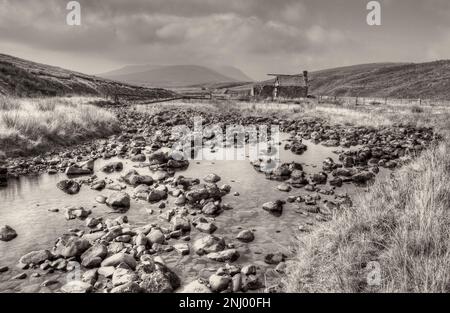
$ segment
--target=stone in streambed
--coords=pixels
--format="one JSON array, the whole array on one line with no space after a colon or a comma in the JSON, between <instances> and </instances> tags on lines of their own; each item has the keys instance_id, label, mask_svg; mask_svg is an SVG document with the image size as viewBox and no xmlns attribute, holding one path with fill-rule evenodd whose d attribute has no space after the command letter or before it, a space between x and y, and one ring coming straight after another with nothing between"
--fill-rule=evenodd
<instances>
[{"instance_id":1,"label":"stone in streambed","mask_svg":"<svg viewBox=\"0 0 450 313\"><path fill-rule=\"evenodd\" d=\"M64 192L71 195L76 194L79 192L80 188L80 184L72 180L63 180L57 183L57 187Z\"/></svg>"},{"instance_id":2,"label":"stone in streambed","mask_svg":"<svg viewBox=\"0 0 450 313\"><path fill-rule=\"evenodd\" d=\"M262 207L265 210L276 216L280 216L282 214L283 206L284 202L280 200L276 200L276 201L264 203Z\"/></svg>"},{"instance_id":3,"label":"stone in streambed","mask_svg":"<svg viewBox=\"0 0 450 313\"><path fill-rule=\"evenodd\" d=\"M236 249L229 249L217 252L213 252L206 255L207 258L220 262L232 262L238 259L240 255Z\"/></svg>"},{"instance_id":4,"label":"stone in streambed","mask_svg":"<svg viewBox=\"0 0 450 313\"><path fill-rule=\"evenodd\" d=\"M248 230L243 230L237 235L236 239L240 240L240 241L248 243L254 240L254 235L252 231Z\"/></svg>"},{"instance_id":5,"label":"stone in streambed","mask_svg":"<svg viewBox=\"0 0 450 313\"><path fill-rule=\"evenodd\" d=\"M52 258L52 254L47 250L36 250L38 251L33 251L26 254L20 258L19 263L27 265L32 264L33 264L37 265L42 263L47 260Z\"/></svg>"},{"instance_id":6,"label":"stone in streambed","mask_svg":"<svg viewBox=\"0 0 450 313\"><path fill-rule=\"evenodd\" d=\"M7 225L4 225L0 230L0 240L3 241L10 241L18 236L15 230L11 227Z\"/></svg>"},{"instance_id":7,"label":"stone in streambed","mask_svg":"<svg viewBox=\"0 0 450 313\"><path fill-rule=\"evenodd\" d=\"M106 199L106 204L114 209L129 209L130 205L130 197L128 193L122 192L116 192L112 194Z\"/></svg>"},{"instance_id":8,"label":"stone in streambed","mask_svg":"<svg viewBox=\"0 0 450 313\"><path fill-rule=\"evenodd\" d=\"M119 265L121 263L126 263L131 269L135 269L137 265L137 263L134 257L129 254L123 253L117 253L105 259L101 264L102 267L115 266Z\"/></svg>"}]
</instances>

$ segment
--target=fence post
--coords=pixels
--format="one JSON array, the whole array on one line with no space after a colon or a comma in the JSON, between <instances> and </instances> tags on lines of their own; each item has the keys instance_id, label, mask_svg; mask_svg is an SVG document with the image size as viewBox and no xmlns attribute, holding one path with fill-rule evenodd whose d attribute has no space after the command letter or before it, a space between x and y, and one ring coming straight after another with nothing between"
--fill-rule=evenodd
<instances>
[{"instance_id":1,"label":"fence post","mask_svg":"<svg viewBox=\"0 0 450 313\"><path fill-rule=\"evenodd\" d=\"M7 168L5 167L1 167L1 163L0 165L0 187L3 186L7 186Z\"/></svg>"}]
</instances>

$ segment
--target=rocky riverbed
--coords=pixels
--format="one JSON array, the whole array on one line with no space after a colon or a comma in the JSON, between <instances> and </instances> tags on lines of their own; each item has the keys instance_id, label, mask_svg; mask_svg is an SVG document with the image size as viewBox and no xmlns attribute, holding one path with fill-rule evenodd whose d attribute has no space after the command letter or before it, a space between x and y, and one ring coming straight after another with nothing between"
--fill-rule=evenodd
<instances>
[{"instance_id":1,"label":"rocky riverbed","mask_svg":"<svg viewBox=\"0 0 450 313\"><path fill-rule=\"evenodd\" d=\"M88 143L63 151L52 151L39 157L6 159L3 166L8 171L8 186L0 189L0 236L0 290L16 292L215 292L280 291L279 278L295 247L295 236L311 230L317 223L326 223L336 211L352 204L352 197L362 193L378 175L387 175L438 139L431 129L398 125L381 129L335 125L319 119L309 118L294 120L263 116L242 116L235 112L220 114L195 110L166 110L151 116L128 108L113 108L122 124L122 132L110 138ZM279 125L282 132L280 142L273 142L271 149L279 149L280 159L276 166L271 167L270 150L259 158L229 161L213 160L187 160L174 157L172 126L187 124L191 128L193 116L203 116L204 124ZM226 137L222 142L207 133L203 139L205 152L216 154L229 146Z\"/></svg>"}]
</instances>

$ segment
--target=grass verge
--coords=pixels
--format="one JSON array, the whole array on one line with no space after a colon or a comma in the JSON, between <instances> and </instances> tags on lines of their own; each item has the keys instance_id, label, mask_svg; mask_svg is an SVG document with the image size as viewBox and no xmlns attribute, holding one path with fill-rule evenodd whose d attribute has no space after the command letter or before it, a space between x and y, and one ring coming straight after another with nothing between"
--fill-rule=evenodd
<instances>
[{"instance_id":1,"label":"grass verge","mask_svg":"<svg viewBox=\"0 0 450 313\"><path fill-rule=\"evenodd\" d=\"M298 250L294 260L290 262L287 273L283 281L286 292L450 292L450 160L448 156L450 152L450 143L444 141L426 151L414 161L391 175L377 180L368 193L357 199L352 208L342 208L331 221L320 226L308 235L299 236Z\"/></svg>"},{"instance_id":2,"label":"grass verge","mask_svg":"<svg viewBox=\"0 0 450 313\"><path fill-rule=\"evenodd\" d=\"M53 148L72 145L91 139L105 137L119 130L119 125L115 116L108 111L86 103L88 99L80 98L54 98L32 99L17 99L6 97L0 97L0 154L8 156L24 156L35 153L45 152Z\"/></svg>"}]
</instances>

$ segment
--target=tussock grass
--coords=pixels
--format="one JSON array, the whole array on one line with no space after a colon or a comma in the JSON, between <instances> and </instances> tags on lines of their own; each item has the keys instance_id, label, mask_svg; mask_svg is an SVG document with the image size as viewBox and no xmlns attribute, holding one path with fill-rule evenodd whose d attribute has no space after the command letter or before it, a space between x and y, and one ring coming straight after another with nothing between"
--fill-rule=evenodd
<instances>
[{"instance_id":1,"label":"tussock grass","mask_svg":"<svg viewBox=\"0 0 450 313\"><path fill-rule=\"evenodd\" d=\"M35 152L42 152L57 146L66 146L79 143L85 140L110 135L119 129L118 122L113 114L103 109L91 105L85 104L88 99L78 98L53 98L31 99L18 99L2 97L0 101L0 150L7 155L25 155Z\"/></svg>"},{"instance_id":2,"label":"tussock grass","mask_svg":"<svg viewBox=\"0 0 450 313\"><path fill-rule=\"evenodd\" d=\"M443 143L430 149L413 162L397 172L393 176L378 180L366 195L357 200L352 208L344 208L332 221L325 224L300 240L297 257L289 268L289 272L285 279L286 291L291 292L450 292L450 160L448 156L450 152L450 145ZM380 285L370 285L370 275L375 273L371 262L378 262L380 270Z\"/></svg>"}]
</instances>

